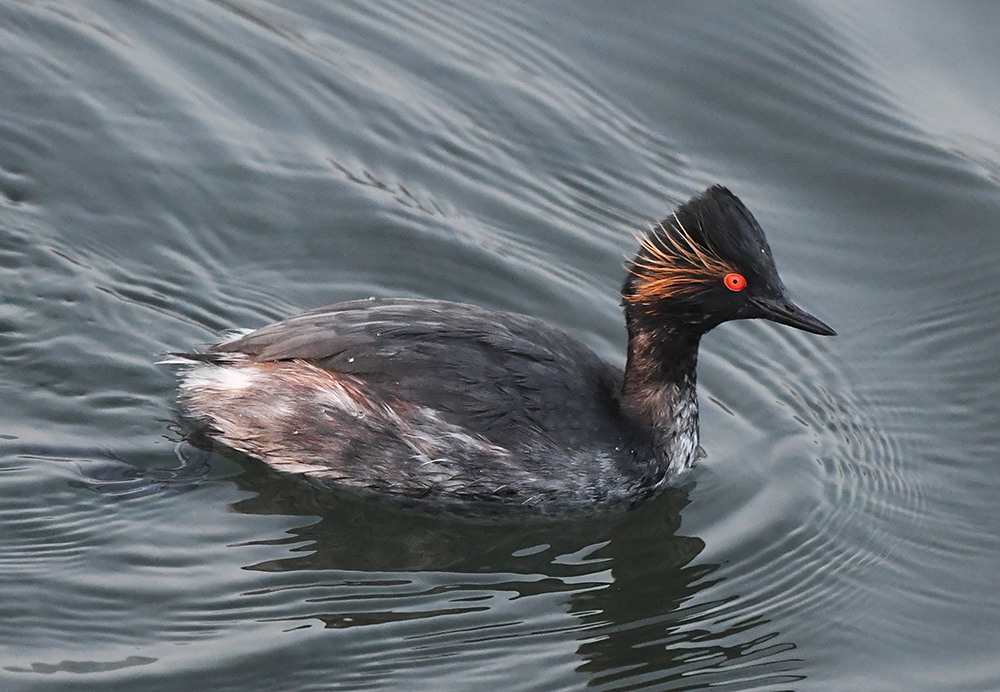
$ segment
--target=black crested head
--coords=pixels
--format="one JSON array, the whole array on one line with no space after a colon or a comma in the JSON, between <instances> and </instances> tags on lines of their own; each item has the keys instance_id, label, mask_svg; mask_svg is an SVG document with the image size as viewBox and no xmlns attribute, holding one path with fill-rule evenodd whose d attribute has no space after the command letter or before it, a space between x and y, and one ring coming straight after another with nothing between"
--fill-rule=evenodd
<instances>
[{"instance_id":1,"label":"black crested head","mask_svg":"<svg viewBox=\"0 0 1000 692\"><path fill-rule=\"evenodd\" d=\"M681 206L640 240L640 249L628 266L628 273L622 289L622 297L630 332L644 328L659 331L685 331L696 337L729 319L764 318L817 334L834 335L833 330L792 303L777 272L771 252L761 227L750 212L734 194L723 186L713 186Z\"/></svg>"}]
</instances>

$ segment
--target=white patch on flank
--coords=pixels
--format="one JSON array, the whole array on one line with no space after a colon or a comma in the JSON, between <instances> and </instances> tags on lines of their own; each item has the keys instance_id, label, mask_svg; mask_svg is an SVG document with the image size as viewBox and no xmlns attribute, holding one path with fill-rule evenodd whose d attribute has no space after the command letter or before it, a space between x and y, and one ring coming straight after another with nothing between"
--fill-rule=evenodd
<instances>
[{"instance_id":1,"label":"white patch on flank","mask_svg":"<svg viewBox=\"0 0 1000 692\"><path fill-rule=\"evenodd\" d=\"M331 473L332 470L330 466L323 464L302 462L286 457L267 456L263 459L269 466L279 469L284 472L308 475L313 474L323 477L337 479L341 476L336 473Z\"/></svg>"},{"instance_id":2,"label":"white patch on flank","mask_svg":"<svg viewBox=\"0 0 1000 692\"><path fill-rule=\"evenodd\" d=\"M423 465L446 463L452 463L471 454L479 454L504 459L510 459L510 452L506 448L496 445L477 435L470 435L457 426L452 425L444 421L435 410L427 407L418 407L420 422L400 430L400 436L413 452L416 459Z\"/></svg>"},{"instance_id":3,"label":"white patch on flank","mask_svg":"<svg viewBox=\"0 0 1000 692\"><path fill-rule=\"evenodd\" d=\"M185 377L182 386L188 389L203 389L227 391L236 391L245 389L256 383L259 373L251 368L243 368L220 365L205 365L193 368Z\"/></svg>"},{"instance_id":4,"label":"white patch on flank","mask_svg":"<svg viewBox=\"0 0 1000 692\"><path fill-rule=\"evenodd\" d=\"M332 379L322 387L315 390L315 396L320 403L330 405L357 417L361 417L370 412L371 408L360 401L342 384Z\"/></svg>"}]
</instances>

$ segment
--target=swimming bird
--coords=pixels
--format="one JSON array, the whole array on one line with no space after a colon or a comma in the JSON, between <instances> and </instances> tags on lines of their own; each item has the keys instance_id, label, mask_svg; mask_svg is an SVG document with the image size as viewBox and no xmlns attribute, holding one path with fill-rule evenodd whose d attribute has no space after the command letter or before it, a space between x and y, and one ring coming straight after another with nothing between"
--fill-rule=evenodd
<instances>
[{"instance_id":1,"label":"swimming bird","mask_svg":"<svg viewBox=\"0 0 1000 692\"><path fill-rule=\"evenodd\" d=\"M301 474L322 484L380 494L411 503L447 507L576 509L634 502L655 494L691 466L700 451L695 369L702 335L727 320L762 318L824 336L836 332L789 300L761 227L741 201L725 187L713 186L684 204L640 238L638 252L629 263L620 295L629 339L625 371L607 363L571 335L534 317L439 300L373 299L344 302L316 309L222 342L201 353L172 354L171 362L183 364L178 400L181 412L214 440L289 474Z\"/></svg>"}]
</instances>

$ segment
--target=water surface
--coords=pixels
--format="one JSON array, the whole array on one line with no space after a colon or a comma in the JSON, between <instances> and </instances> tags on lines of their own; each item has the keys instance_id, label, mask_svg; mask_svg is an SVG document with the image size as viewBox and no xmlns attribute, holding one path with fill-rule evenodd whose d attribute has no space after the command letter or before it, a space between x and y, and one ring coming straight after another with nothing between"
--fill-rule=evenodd
<instances>
[{"instance_id":1,"label":"water surface","mask_svg":"<svg viewBox=\"0 0 1000 692\"><path fill-rule=\"evenodd\" d=\"M6 690L470 689L989 690L1000 688L1000 523L996 511L1000 382L995 264L1000 252L1000 52L994 36L1000 12L986 3L866 3L454 3L83 2L67 5L0 0L0 354L5 372L0 420L0 687ZM762 221L791 295L841 333L829 340L764 323L727 324L705 337L699 373L705 458L674 490L634 511L599 520L486 522L426 515L339 496L270 473L252 461L179 449L172 373L154 364L161 353L210 343L229 327L255 327L310 307L371 295L444 298L540 316L570 331L611 361L623 362L624 333L616 291L636 233L715 181L730 186Z\"/></svg>"}]
</instances>

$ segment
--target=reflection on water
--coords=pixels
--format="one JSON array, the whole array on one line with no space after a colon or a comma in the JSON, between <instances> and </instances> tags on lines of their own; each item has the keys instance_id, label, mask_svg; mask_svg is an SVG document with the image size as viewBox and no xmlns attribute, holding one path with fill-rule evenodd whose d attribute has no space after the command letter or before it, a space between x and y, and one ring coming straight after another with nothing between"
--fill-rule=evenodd
<instances>
[{"instance_id":1,"label":"reflection on water","mask_svg":"<svg viewBox=\"0 0 1000 692\"><path fill-rule=\"evenodd\" d=\"M636 510L583 520L475 518L442 516L357 498L279 475L254 461L239 459L244 471L231 479L250 496L233 505L242 514L306 518L307 522L289 530L284 538L248 542L286 555L245 566L245 570L267 573L266 584L244 594L259 605L243 605L248 614L258 610L282 613L265 617L293 628L318 621L335 630L365 628L369 645L380 652L379 670L368 671L391 680L394 670L453 658L549 647L555 642L576 641L576 670L598 687L629 688L640 678L645 684L731 686L743 679L740 669L751 666L753 680L784 684L805 677L794 646L766 621L741 607L737 595L700 597L704 590L721 588L716 565L693 563L705 545L700 539L677 534L693 485L672 489ZM84 474L73 484L118 500L183 491L193 479L211 477L209 458L186 444L179 446L184 464L168 472L145 473L121 460L93 456L88 460L62 455Z\"/></svg>"}]
</instances>

